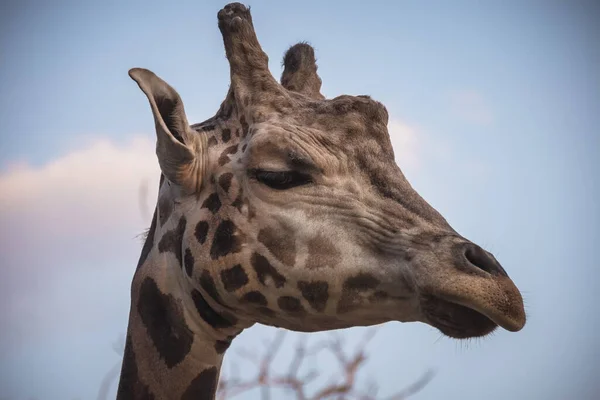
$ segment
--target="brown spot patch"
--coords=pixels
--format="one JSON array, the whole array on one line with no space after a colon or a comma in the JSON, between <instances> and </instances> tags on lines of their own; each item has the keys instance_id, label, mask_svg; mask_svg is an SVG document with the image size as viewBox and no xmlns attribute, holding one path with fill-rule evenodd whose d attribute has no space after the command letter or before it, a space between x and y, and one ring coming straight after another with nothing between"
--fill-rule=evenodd
<instances>
[{"instance_id":1,"label":"brown spot patch","mask_svg":"<svg viewBox=\"0 0 600 400\"><path fill-rule=\"evenodd\" d=\"M371 295L370 300L377 301L383 301L389 299L390 297L388 293L384 291L380 290L378 290Z\"/></svg>"},{"instance_id":2,"label":"brown spot patch","mask_svg":"<svg viewBox=\"0 0 600 400\"><path fill-rule=\"evenodd\" d=\"M153 400L155 399L154 395L150 393L148 386L141 382L138 372L136 358L132 346L131 338L128 334L126 341L122 364L122 367L120 379L118 387L117 398L120 399L145 400Z\"/></svg>"},{"instance_id":3,"label":"brown spot patch","mask_svg":"<svg viewBox=\"0 0 600 400\"><path fill-rule=\"evenodd\" d=\"M218 372L217 368L213 366L202 371L193 379L188 387L182 395L181 400L213 400L217 388Z\"/></svg>"},{"instance_id":4,"label":"brown spot patch","mask_svg":"<svg viewBox=\"0 0 600 400\"><path fill-rule=\"evenodd\" d=\"M295 242L295 238L292 231L283 227L281 224L278 229L270 226L261 229L258 235L258 241L262 243L278 260L287 265L293 266L295 261L296 253Z\"/></svg>"},{"instance_id":5,"label":"brown spot patch","mask_svg":"<svg viewBox=\"0 0 600 400\"><path fill-rule=\"evenodd\" d=\"M230 140L231 136L231 130L228 128L224 128L222 131L222 139L223 143L227 143Z\"/></svg>"},{"instance_id":6,"label":"brown spot patch","mask_svg":"<svg viewBox=\"0 0 600 400\"><path fill-rule=\"evenodd\" d=\"M184 259L184 264L185 270L187 275L191 277L193 272L193 268L195 263L195 260L190 249L188 247L185 252Z\"/></svg>"},{"instance_id":7,"label":"brown spot patch","mask_svg":"<svg viewBox=\"0 0 600 400\"><path fill-rule=\"evenodd\" d=\"M229 190L233 176L233 174L228 172L223 174L219 176L218 183L219 181L219 185L223 190L226 194Z\"/></svg>"},{"instance_id":8,"label":"brown spot patch","mask_svg":"<svg viewBox=\"0 0 600 400\"><path fill-rule=\"evenodd\" d=\"M259 280L263 285L267 286L267 279L271 278L277 288L281 287L286 283L286 278L277 271L270 263L265 257L255 252L252 256L251 262Z\"/></svg>"},{"instance_id":9,"label":"brown spot patch","mask_svg":"<svg viewBox=\"0 0 600 400\"><path fill-rule=\"evenodd\" d=\"M368 293L376 289L380 282L379 280L372 275L367 273L362 273L349 278L343 283L342 294L339 302L337 308L338 313L348 312L359 306L364 300ZM377 295L372 294L371 296L382 296L383 291L377 291Z\"/></svg>"},{"instance_id":10,"label":"brown spot patch","mask_svg":"<svg viewBox=\"0 0 600 400\"><path fill-rule=\"evenodd\" d=\"M298 281L298 287L301 292L303 296L316 311L322 312L325 308L329 297L328 290L328 283L324 281L306 282L308 281Z\"/></svg>"},{"instance_id":11,"label":"brown spot patch","mask_svg":"<svg viewBox=\"0 0 600 400\"><path fill-rule=\"evenodd\" d=\"M200 291L193 289L191 295L194 303L199 314L203 320L215 329L226 328L234 326L238 321L236 317L227 312L219 313L212 308L205 300Z\"/></svg>"},{"instance_id":12,"label":"brown spot patch","mask_svg":"<svg viewBox=\"0 0 600 400\"><path fill-rule=\"evenodd\" d=\"M238 147L237 143L236 145L230 146L225 149L221 154L218 160L219 167L224 165L230 161L230 157L229 156L236 153L238 148Z\"/></svg>"},{"instance_id":13,"label":"brown spot patch","mask_svg":"<svg viewBox=\"0 0 600 400\"><path fill-rule=\"evenodd\" d=\"M186 224L186 219L182 216L179 221L178 226L174 229L165 233L159 242L158 247L159 252L172 252L176 257L180 265L182 265L182 245L183 235L185 230Z\"/></svg>"},{"instance_id":14,"label":"brown spot patch","mask_svg":"<svg viewBox=\"0 0 600 400\"><path fill-rule=\"evenodd\" d=\"M278 298L278 305L280 309L290 314L298 316L299 315L303 315L305 312L305 310L301 303L299 299L291 296L282 296Z\"/></svg>"},{"instance_id":15,"label":"brown spot patch","mask_svg":"<svg viewBox=\"0 0 600 400\"><path fill-rule=\"evenodd\" d=\"M211 193L206 199L203 203L201 207L203 208L207 208L211 213L215 214L219 210L221 206L221 202L217 193Z\"/></svg>"},{"instance_id":16,"label":"brown spot patch","mask_svg":"<svg viewBox=\"0 0 600 400\"><path fill-rule=\"evenodd\" d=\"M212 147L217 145L218 143L216 137L212 136L208 139L207 143L208 147Z\"/></svg>"},{"instance_id":17,"label":"brown spot patch","mask_svg":"<svg viewBox=\"0 0 600 400\"><path fill-rule=\"evenodd\" d=\"M146 277L140 287L140 293L137 302L137 310L144 325L145 325L147 332L160 356L168 367L171 368L180 363L186 357L190 350L193 340L193 333L186 324L180 303L171 295L162 293L153 279ZM172 322L177 320L177 324Z\"/></svg>"},{"instance_id":18,"label":"brown spot patch","mask_svg":"<svg viewBox=\"0 0 600 400\"><path fill-rule=\"evenodd\" d=\"M243 303L258 304L256 305L266 306L268 303L266 297L261 293L257 291L250 291L243 295L240 301Z\"/></svg>"},{"instance_id":19,"label":"brown spot patch","mask_svg":"<svg viewBox=\"0 0 600 400\"><path fill-rule=\"evenodd\" d=\"M220 305L225 306L224 302L223 302L219 293L216 287L215 282L212 276L208 270L204 269L200 277L199 281L200 285L207 295L211 297L214 301Z\"/></svg>"},{"instance_id":20,"label":"brown spot patch","mask_svg":"<svg viewBox=\"0 0 600 400\"><path fill-rule=\"evenodd\" d=\"M206 240L209 227L208 222L206 221L201 221L196 225L195 232L195 236L198 241L200 244L204 244Z\"/></svg>"},{"instance_id":21,"label":"brown spot patch","mask_svg":"<svg viewBox=\"0 0 600 400\"><path fill-rule=\"evenodd\" d=\"M349 289L354 290L363 291L376 288L380 281L372 275L368 273L359 273L358 275L349 278L345 281L343 285L344 289Z\"/></svg>"},{"instance_id":22,"label":"brown spot patch","mask_svg":"<svg viewBox=\"0 0 600 400\"><path fill-rule=\"evenodd\" d=\"M242 138L245 138L247 135L249 130L249 126L246 121L245 117L242 115L240 118L240 122L242 129Z\"/></svg>"},{"instance_id":23,"label":"brown spot patch","mask_svg":"<svg viewBox=\"0 0 600 400\"><path fill-rule=\"evenodd\" d=\"M223 354L229 347L231 345L231 341L223 340L216 340L214 347L216 352L219 354Z\"/></svg>"},{"instance_id":24,"label":"brown spot patch","mask_svg":"<svg viewBox=\"0 0 600 400\"><path fill-rule=\"evenodd\" d=\"M329 268L335 268L340 262L341 258L341 254L330 239L322 235L318 235L308 241L308 257L306 262L306 266L308 269Z\"/></svg>"},{"instance_id":25,"label":"brown spot patch","mask_svg":"<svg viewBox=\"0 0 600 400\"><path fill-rule=\"evenodd\" d=\"M242 248L241 244L245 238L244 234L238 231L234 223L229 220L223 220L218 226L215 231L213 241L210 252L211 258L214 260L227 255L239 252Z\"/></svg>"},{"instance_id":26,"label":"brown spot patch","mask_svg":"<svg viewBox=\"0 0 600 400\"><path fill-rule=\"evenodd\" d=\"M234 291L246 285L249 281L248 277L242 266L238 264L234 266L221 272L221 279L223 283L225 289L229 292Z\"/></svg>"}]
</instances>

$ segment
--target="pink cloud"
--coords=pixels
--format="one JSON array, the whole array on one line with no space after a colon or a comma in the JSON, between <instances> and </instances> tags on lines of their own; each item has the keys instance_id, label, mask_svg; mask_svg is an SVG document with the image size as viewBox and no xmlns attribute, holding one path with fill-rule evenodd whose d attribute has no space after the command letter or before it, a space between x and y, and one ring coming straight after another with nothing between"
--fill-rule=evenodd
<instances>
[{"instance_id":1,"label":"pink cloud","mask_svg":"<svg viewBox=\"0 0 600 400\"><path fill-rule=\"evenodd\" d=\"M5 337L0 350L11 342L24 343L32 335L50 335L62 332L87 332L110 324L124 329L129 301L129 285L141 248L141 241L137 236L149 225L157 191L160 172L156 158L154 136L133 136L126 144L117 144L105 138L100 137L44 165L37 167L22 163L13 165L0 173L0 251L3 256L3 279L0 283L0 324L10 327L12 338ZM397 160L403 168L414 169L419 163L421 137L416 129L401 121L392 119L389 129Z\"/></svg>"},{"instance_id":2,"label":"pink cloud","mask_svg":"<svg viewBox=\"0 0 600 400\"><path fill-rule=\"evenodd\" d=\"M28 338L44 335L48 337L61 332L85 332L116 323L124 326L129 302L128 287L141 247L141 241L137 237L149 224L149 214L140 212L140 189L146 187L148 201L152 202L158 187L159 170L152 137L136 136L123 145L117 145L108 140L100 138L45 165L35 167L25 164L15 165L0 173L0 252L2 256L2 279L0 283L0 324L9 328L0 346L0 353L16 343L25 343Z\"/></svg>"},{"instance_id":3,"label":"pink cloud","mask_svg":"<svg viewBox=\"0 0 600 400\"><path fill-rule=\"evenodd\" d=\"M106 229L132 228L143 223L138 204L138 193L143 182L153 182L156 189L159 171L154 152L154 142L147 137L133 137L126 145L118 146L105 139L97 140L83 149L77 150L41 167L32 167L28 165L17 165L0 174L0 215L3 219L18 217L22 223L34 223L41 229L47 228L55 235L84 235Z\"/></svg>"}]
</instances>

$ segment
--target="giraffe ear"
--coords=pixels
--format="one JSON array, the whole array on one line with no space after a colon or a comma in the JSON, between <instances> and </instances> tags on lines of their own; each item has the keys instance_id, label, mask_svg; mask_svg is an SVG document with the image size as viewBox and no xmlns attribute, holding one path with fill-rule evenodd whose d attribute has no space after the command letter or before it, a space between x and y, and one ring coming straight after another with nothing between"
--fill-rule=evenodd
<instances>
[{"instance_id":1,"label":"giraffe ear","mask_svg":"<svg viewBox=\"0 0 600 400\"><path fill-rule=\"evenodd\" d=\"M129 77L135 80L148 99L154 116L157 138L156 152L161 170L167 179L183 188L186 192L191 193L199 191L203 171L198 170L203 163L198 161L203 157L203 149L202 142L198 135L194 134L188 124L182 100L177 92L168 84L149 70L138 68L134 68L129 71Z\"/></svg>"},{"instance_id":2,"label":"giraffe ear","mask_svg":"<svg viewBox=\"0 0 600 400\"><path fill-rule=\"evenodd\" d=\"M301 42L292 46L286 51L283 61L284 70L281 77L281 82L282 86L289 90L301 93L318 100L325 98L320 92L322 82L317 72L317 66L313 47L306 43Z\"/></svg>"}]
</instances>

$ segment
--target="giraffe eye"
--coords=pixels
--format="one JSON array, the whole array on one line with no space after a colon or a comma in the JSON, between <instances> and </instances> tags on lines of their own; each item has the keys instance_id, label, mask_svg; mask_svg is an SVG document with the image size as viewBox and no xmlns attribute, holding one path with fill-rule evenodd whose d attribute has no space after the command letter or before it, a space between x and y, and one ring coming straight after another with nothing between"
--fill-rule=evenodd
<instances>
[{"instance_id":1,"label":"giraffe eye","mask_svg":"<svg viewBox=\"0 0 600 400\"><path fill-rule=\"evenodd\" d=\"M312 182L312 179L310 175L296 171L276 171L254 170L250 173L257 181L270 187L277 190L283 190L307 184Z\"/></svg>"}]
</instances>

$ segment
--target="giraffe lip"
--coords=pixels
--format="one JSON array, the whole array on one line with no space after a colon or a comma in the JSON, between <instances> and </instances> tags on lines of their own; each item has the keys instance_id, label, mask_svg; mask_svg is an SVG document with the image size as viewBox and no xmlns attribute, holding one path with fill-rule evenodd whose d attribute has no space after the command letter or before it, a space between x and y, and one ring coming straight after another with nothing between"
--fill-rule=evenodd
<instances>
[{"instance_id":1,"label":"giraffe lip","mask_svg":"<svg viewBox=\"0 0 600 400\"><path fill-rule=\"evenodd\" d=\"M438 280L436 285L425 290L421 296L421 308L428 322L448 336L462 338L484 336L490 333L499 326L509 331L514 332L521 330L525 326L526 318L522 298L520 293L510 278L505 276L485 277L463 274L458 274Z\"/></svg>"},{"instance_id":2,"label":"giraffe lip","mask_svg":"<svg viewBox=\"0 0 600 400\"><path fill-rule=\"evenodd\" d=\"M434 295L424 298L425 310L433 310L434 319L441 314L442 318L448 318L462 326L469 326L478 327L483 331L499 326L509 331L514 332L521 330L526 322L526 316L521 295L512 281L507 277L480 278L468 275L446 280L436 291Z\"/></svg>"},{"instance_id":3,"label":"giraffe lip","mask_svg":"<svg viewBox=\"0 0 600 400\"><path fill-rule=\"evenodd\" d=\"M459 299L453 301L448 298L448 302L457 306L458 307L462 307L477 313L485 317L491 321L496 325L501 327L509 331L514 332L520 331L525 326L525 317L516 316L511 313L502 312L500 309L475 302L471 302Z\"/></svg>"},{"instance_id":4,"label":"giraffe lip","mask_svg":"<svg viewBox=\"0 0 600 400\"><path fill-rule=\"evenodd\" d=\"M421 301L421 307L429 323L447 336L459 339L485 336L493 331L497 328L498 324L484 314L466 306L449 301L443 299L435 296L423 295Z\"/></svg>"}]
</instances>

